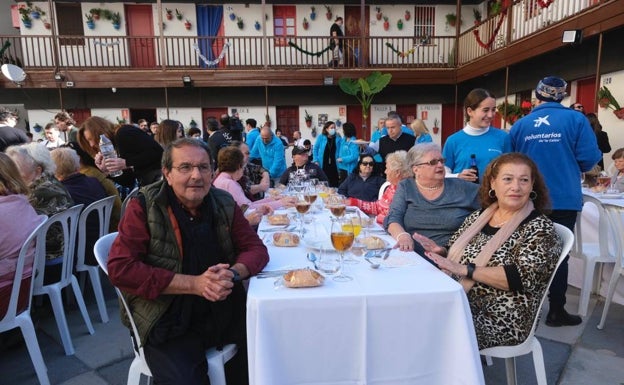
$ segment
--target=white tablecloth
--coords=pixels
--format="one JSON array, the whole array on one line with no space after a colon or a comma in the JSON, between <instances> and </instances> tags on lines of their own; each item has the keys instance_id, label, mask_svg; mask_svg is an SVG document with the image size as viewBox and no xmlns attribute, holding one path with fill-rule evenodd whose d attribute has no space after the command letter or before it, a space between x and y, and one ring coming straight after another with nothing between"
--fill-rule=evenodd
<instances>
[{"instance_id":1,"label":"white tablecloth","mask_svg":"<svg viewBox=\"0 0 624 385\"><path fill-rule=\"evenodd\" d=\"M598 212L596 208L592 203L584 205L581 218L582 238L584 242L594 243L598 243ZM570 258L569 263L569 268L568 283L573 286L578 287L582 286L584 271L583 261L578 258ZM599 295L606 297L608 286L613 270L613 264L604 264L602 271ZM624 304L624 279L620 279L613 297L613 302ZM588 193L602 201L600 202L624 207L624 198L614 199L605 199L600 194Z\"/></svg>"},{"instance_id":2,"label":"white tablecloth","mask_svg":"<svg viewBox=\"0 0 624 385\"><path fill-rule=\"evenodd\" d=\"M352 281L344 283L333 281L331 277L326 278L324 286L314 288L294 289L274 286L275 279L252 279L249 286L247 306L247 329L250 381L254 385L339 384L444 384L483 384L484 380L468 302L460 285L416 255L394 251L386 262L410 260L408 265L393 268L384 266L377 270L371 269L365 261L346 267L346 273L354 277ZM309 250L302 246L295 248L280 248L269 245L270 262L265 271L289 267L311 267L305 256ZM315 218L315 223L323 223L328 214L324 213ZM306 236L313 236L310 230Z\"/></svg>"}]
</instances>

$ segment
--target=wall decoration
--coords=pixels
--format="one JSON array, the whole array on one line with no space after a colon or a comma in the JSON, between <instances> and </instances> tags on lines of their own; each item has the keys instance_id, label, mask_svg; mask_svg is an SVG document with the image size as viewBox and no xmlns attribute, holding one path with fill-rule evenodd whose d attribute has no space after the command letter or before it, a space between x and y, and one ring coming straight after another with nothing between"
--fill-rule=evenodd
<instances>
[{"instance_id":1,"label":"wall decoration","mask_svg":"<svg viewBox=\"0 0 624 385\"><path fill-rule=\"evenodd\" d=\"M259 21L255 21L254 28L258 31L260 31L261 27L261 23L260 25Z\"/></svg>"},{"instance_id":2,"label":"wall decoration","mask_svg":"<svg viewBox=\"0 0 624 385\"><path fill-rule=\"evenodd\" d=\"M302 25L303 25L304 30L307 30L309 28L309 24L307 19L304 17Z\"/></svg>"},{"instance_id":3,"label":"wall decoration","mask_svg":"<svg viewBox=\"0 0 624 385\"><path fill-rule=\"evenodd\" d=\"M186 30L190 30L192 26L191 22L189 21L191 20L186 19L184 25Z\"/></svg>"},{"instance_id":4,"label":"wall decoration","mask_svg":"<svg viewBox=\"0 0 624 385\"><path fill-rule=\"evenodd\" d=\"M397 22L397 28L400 30L404 29L403 28L403 23L402 19L399 19Z\"/></svg>"},{"instance_id":5,"label":"wall decoration","mask_svg":"<svg viewBox=\"0 0 624 385\"><path fill-rule=\"evenodd\" d=\"M177 20L181 20L180 21L183 19L183 15L176 7L175 11Z\"/></svg>"},{"instance_id":6,"label":"wall decoration","mask_svg":"<svg viewBox=\"0 0 624 385\"><path fill-rule=\"evenodd\" d=\"M388 31L390 26L390 24L387 16L384 16L383 18L384 20L383 25L383 29L386 31Z\"/></svg>"},{"instance_id":7,"label":"wall decoration","mask_svg":"<svg viewBox=\"0 0 624 385\"><path fill-rule=\"evenodd\" d=\"M111 21L113 26L116 30L120 29L121 17L120 13L118 12L114 12L111 16Z\"/></svg>"},{"instance_id":8,"label":"wall decoration","mask_svg":"<svg viewBox=\"0 0 624 385\"><path fill-rule=\"evenodd\" d=\"M101 8L93 8L89 10L89 12L93 17L94 20L99 20L102 12Z\"/></svg>"},{"instance_id":9,"label":"wall decoration","mask_svg":"<svg viewBox=\"0 0 624 385\"><path fill-rule=\"evenodd\" d=\"M405 21L409 21L411 18L411 14L409 10L406 10L404 16Z\"/></svg>"},{"instance_id":10,"label":"wall decoration","mask_svg":"<svg viewBox=\"0 0 624 385\"><path fill-rule=\"evenodd\" d=\"M167 20L172 20L173 18L172 10L167 8L165 8L166 12L166 16L165 14Z\"/></svg>"},{"instance_id":11,"label":"wall decoration","mask_svg":"<svg viewBox=\"0 0 624 385\"><path fill-rule=\"evenodd\" d=\"M309 16L310 18L310 20L314 21L316 17L316 12L315 12L316 10L314 6L311 6L311 12Z\"/></svg>"},{"instance_id":12,"label":"wall decoration","mask_svg":"<svg viewBox=\"0 0 624 385\"><path fill-rule=\"evenodd\" d=\"M332 10L331 6L327 5L324 5L326 9L326 16L327 20L331 20L332 18Z\"/></svg>"},{"instance_id":13,"label":"wall decoration","mask_svg":"<svg viewBox=\"0 0 624 385\"><path fill-rule=\"evenodd\" d=\"M203 61L205 65L209 66L213 66L217 64L223 60L227 51L231 45L230 41L226 41L221 52L217 58L213 60L208 60L201 52L198 45L194 43L193 47L197 54L199 58Z\"/></svg>"},{"instance_id":14,"label":"wall decoration","mask_svg":"<svg viewBox=\"0 0 624 385\"><path fill-rule=\"evenodd\" d=\"M376 14L375 16L378 21L380 21L382 19L383 15L380 7L376 7Z\"/></svg>"},{"instance_id":15,"label":"wall decoration","mask_svg":"<svg viewBox=\"0 0 624 385\"><path fill-rule=\"evenodd\" d=\"M86 20L86 24L89 29L93 30L95 27L94 16L91 14L85 14Z\"/></svg>"},{"instance_id":16,"label":"wall decoration","mask_svg":"<svg viewBox=\"0 0 624 385\"><path fill-rule=\"evenodd\" d=\"M611 109L618 119L624 119L624 110L617 101L611 92L606 86L602 86L599 90L597 96L599 107L607 109Z\"/></svg>"},{"instance_id":17,"label":"wall decoration","mask_svg":"<svg viewBox=\"0 0 624 385\"><path fill-rule=\"evenodd\" d=\"M244 23L242 18L240 17L238 17L236 23L238 27L241 31L244 27Z\"/></svg>"}]
</instances>

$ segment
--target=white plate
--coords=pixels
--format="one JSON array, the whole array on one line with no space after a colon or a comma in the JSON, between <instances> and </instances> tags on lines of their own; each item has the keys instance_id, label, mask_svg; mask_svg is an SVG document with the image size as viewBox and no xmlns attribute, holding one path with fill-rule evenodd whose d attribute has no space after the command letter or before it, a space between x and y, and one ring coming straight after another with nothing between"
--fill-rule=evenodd
<instances>
[{"instance_id":1,"label":"white plate","mask_svg":"<svg viewBox=\"0 0 624 385\"><path fill-rule=\"evenodd\" d=\"M302 242L304 246L312 249L319 250L321 247L326 250L334 250L332 245L331 240L329 237L325 238L312 238L304 237Z\"/></svg>"},{"instance_id":2,"label":"white plate","mask_svg":"<svg viewBox=\"0 0 624 385\"><path fill-rule=\"evenodd\" d=\"M606 193L604 194L599 195L599 198L608 199L619 199L624 198L624 194L618 193L619 194Z\"/></svg>"}]
</instances>

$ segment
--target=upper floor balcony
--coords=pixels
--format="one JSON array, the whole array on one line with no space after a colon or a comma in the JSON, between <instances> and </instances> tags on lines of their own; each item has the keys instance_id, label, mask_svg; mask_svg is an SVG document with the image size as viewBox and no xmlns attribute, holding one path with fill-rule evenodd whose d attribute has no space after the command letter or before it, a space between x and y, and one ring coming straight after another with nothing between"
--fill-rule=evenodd
<instances>
[{"instance_id":1,"label":"upper floor balcony","mask_svg":"<svg viewBox=\"0 0 624 385\"><path fill-rule=\"evenodd\" d=\"M2 61L19 64L29 75L23 87L58 87L58 79L74 81L78 87L109 87L112 81L122 81L128 87L153 87L155 81L161 82L160 86L181 87L181 74L191 75L196 86L267 85L321 85L324 76L356 76L359 71L379 70L393 73L394 79L402 84L451 84L460 79L483 74L492 66L500 66L499 57L504 51L507 65L560 47L563 29L582 29L588 36L624 24L624 8L619 0L574 0L509 0L509 4L478 20L478 9L486 10L487 1L479 5L457 7L463 27L443 23L442 9L431 7L434 13L429 17L431 28L410 24L409 31L402 31L397 20L391 31L381 32L384 22L375 22L376 14L373 6L361 6L361 15L365 15L367 28L359 28L359 34L349 33L338 39L337 48L327 35L298 34L275 36L277 20L256 22L247 28L259 29L253 36L228 33L221 28L217 34L207 35L200 25L192 35L172 35L161 20L168 9L161 4L152 5L154 23L157 27L152 34L136 34L128 21L124 31L102 34L88 33L77 35L59 34L53 24L50 32L43 34L22 32L19 36L0 36L5 48L0 54ZM307 13L292 20L298 23L309 22ZM528 45L522 42L542 35L547 36ZM400 22L406 26L408 10ZM222 14L223 23L229 22L227 14ZM125 8L127 19L131 17L129 8ZM6 87L12 87L11 83L2 79ZM279 17L273 8L272 19ZM426 19L426 14L422 13L420 22ZM195 18L190 24L201 22Z\"/></svg>"}]
</instances>

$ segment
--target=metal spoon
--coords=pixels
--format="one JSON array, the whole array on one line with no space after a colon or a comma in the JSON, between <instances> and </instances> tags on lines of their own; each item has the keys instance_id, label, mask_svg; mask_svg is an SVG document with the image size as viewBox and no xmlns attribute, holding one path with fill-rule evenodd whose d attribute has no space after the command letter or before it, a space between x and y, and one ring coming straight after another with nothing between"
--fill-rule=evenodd
<instances>
[{"instance_id":1,"label":"metal spoon","mask_svg":"<svg viewBox=\"0 0 624 385\"><path fill-rule=\"evenodd\" d=\"M318 269L317 262L316 264L317 259L316 255L313 253L307 253L307 259L311 262L312 262L315 269L318 270Z\"/></svg>"},{"instance_id":2,"label":"metal spoon","mask_svg":"<svg viewBox=\"0 0 624 385\"><path fill-rule=\"evenodd\" d=\"M364 255L365 260L366 259L375 257L376 251L372 250L367 251Z\"/></svg>"},{"instance_id":3,"label":"metal spoon","mask_svg":"<svg viewBox=\"0 0 624 385\"><path fill-rule=\"evenodd\" d=\"M372 269L378 269L380 266L380 264L372 262L369 258L365 258L366 261L370 263Z\"/></svg>"}]
</instances>

